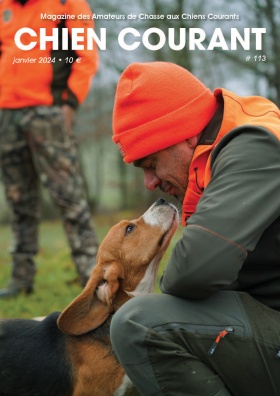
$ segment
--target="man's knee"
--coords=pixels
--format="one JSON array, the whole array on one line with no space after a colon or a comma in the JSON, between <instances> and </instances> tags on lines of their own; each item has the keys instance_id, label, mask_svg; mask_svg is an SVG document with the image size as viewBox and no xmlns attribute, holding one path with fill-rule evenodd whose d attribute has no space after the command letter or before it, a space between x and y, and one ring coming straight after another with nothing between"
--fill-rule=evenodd
<instances>
[{"instance_id":1,"label":"man's knee","mask_svg":"<svg viewBox=\"0 0 280 396\"><path fill-rule=\"evenodd\" d=\"M111 324L110 329L112 341L115 343L121 342L127 338L127 334L131 329L134 325L134 321L136 320L137 315L138 299L134 298L122 306L114 315Z\"/></svg>"},{"instance_id":2,"label":"man's knee","mask_svg":"<svg viewBox=\"0 0 280 396\"><path fill-rule=\"evenodd\" d=\"M146 334L147 328L145 324L144 316L149 315L146 310L146 296L140 296L132 299L126 303L114 314L110 328L111 339L114 351L123 364L128 364L132 363L131 358L134 362L134 357L138 352L143 351L143 347L145 343ZM133 350L139 350L135 354L131 353Z\"/></svg>"}]
</instances>

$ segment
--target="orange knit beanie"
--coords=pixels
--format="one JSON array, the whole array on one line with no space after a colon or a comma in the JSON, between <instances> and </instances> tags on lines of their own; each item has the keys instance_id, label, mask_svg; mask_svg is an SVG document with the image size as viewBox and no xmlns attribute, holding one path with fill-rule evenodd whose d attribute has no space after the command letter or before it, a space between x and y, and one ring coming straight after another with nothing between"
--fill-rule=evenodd
<instances>
[{"instance_id":1,"label":"orange knit beanie","mask_svg":"<svg viewBox=\"0 0 280 396\"><path fill-rule=\"evenodd\" d=\"M152 62L148 63L133 63L126 68L120 78L117 88L113 116L113 129L114 133L113 140L127 163L131 162L178 143L199 134L210 121L218 107L215 97L208 88L187 70L175 64L164 62Z\"/></svg>"}]
</instances>

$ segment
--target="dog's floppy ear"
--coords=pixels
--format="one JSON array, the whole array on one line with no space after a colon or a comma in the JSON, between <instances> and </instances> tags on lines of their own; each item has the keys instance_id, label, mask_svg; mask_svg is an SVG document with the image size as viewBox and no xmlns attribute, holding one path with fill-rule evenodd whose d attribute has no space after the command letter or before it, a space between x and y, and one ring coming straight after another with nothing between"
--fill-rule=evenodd
<instances>
[{"instance_id":1,"label":"dog's floppy ear","mask_svg":"<svg viewBox=\"0 0 280 396\"><path fill-rule=\"evenodd\" d=\"M87 284L83 291L60 315L57 322L60 329L65 333L72 335L82 335L100 326L108 317L113 311L113 300L119 288L120 283L124 276L124 272L122 266L117 261L104 264L97 264L93 271Z\"/></svg>"}]
</instances>

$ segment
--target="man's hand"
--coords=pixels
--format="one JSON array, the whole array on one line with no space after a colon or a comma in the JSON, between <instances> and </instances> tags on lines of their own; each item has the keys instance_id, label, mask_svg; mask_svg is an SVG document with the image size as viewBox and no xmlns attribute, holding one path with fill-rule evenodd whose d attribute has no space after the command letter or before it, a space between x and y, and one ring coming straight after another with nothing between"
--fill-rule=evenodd
<instances>
[{"instance_id":1,"label":"man's hand","mask_svg":"<svg viewBox=\"0 0 280 396\"><path fill-rule=\"evenodd\" d=\"M66 104L65 104L63 105L62 106L62 111L64 118L66 127L69 134L73 134L73 130L72 129L76 116L76 110L72 107Z\"/></svg>"}]
</instances>

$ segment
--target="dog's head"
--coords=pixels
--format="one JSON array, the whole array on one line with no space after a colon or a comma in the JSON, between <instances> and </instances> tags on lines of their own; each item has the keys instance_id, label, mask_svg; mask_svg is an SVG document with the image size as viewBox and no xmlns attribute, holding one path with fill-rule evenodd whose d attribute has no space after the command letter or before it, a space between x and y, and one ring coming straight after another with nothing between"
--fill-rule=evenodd
<instances>
[{"instance_id":1,"label":"dog's head","mask_svg":"<svg viewBox=\"0 0 280 396\"><path fill-rule=\"evenodd\" d=\"M139 219L131 221L124 220L112 227L104 239L99 248L96 265L84 290L61 314L58 319L58 327L67 334L76 335L84 334L98 327L128 299L139 293L149 293L153 291L160 261L169 244L172 237L178 226L178 212L175 206L162 199L158 199Z\"/></svg>"}]
</instances>

